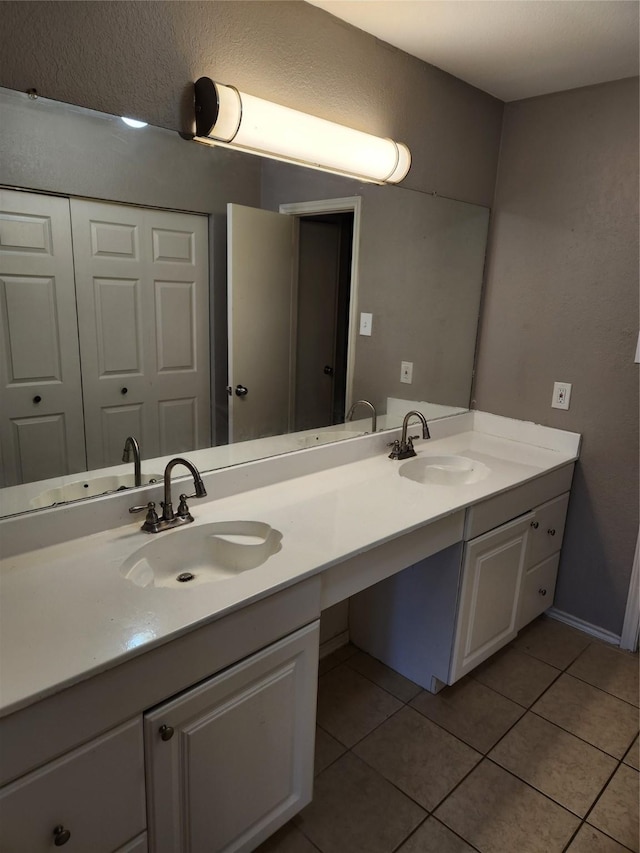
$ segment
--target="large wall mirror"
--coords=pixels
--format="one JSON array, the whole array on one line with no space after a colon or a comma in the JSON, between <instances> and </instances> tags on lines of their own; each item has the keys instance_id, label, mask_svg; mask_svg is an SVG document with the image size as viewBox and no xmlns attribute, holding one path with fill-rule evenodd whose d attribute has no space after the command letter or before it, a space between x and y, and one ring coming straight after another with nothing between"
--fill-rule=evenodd
<instances>
[{"instance_id":1,"label":"large wall mirror","mask_svg":"<svg viewBox=\"0 0 640 853\"><path fill-rule=\"evenodd\" d=\"M152 127L134 129L116 117L0 88L0 144L2 211L0 218L0 310L2 358L2 515L32 510L132 485L121 460L126 436L134 436L141 446L145 481L161 475L166 456L196 452L199 468L206 470L359 435L372 429L368 409L363 406L346 422L350 404L365 398L378 411L378 429L397 427L405 411L419 404L429 420L464 410L469 406L489 214L486 208L394 186L380 186L188 141L169 131Z\"/></svg>"}]
</instances>

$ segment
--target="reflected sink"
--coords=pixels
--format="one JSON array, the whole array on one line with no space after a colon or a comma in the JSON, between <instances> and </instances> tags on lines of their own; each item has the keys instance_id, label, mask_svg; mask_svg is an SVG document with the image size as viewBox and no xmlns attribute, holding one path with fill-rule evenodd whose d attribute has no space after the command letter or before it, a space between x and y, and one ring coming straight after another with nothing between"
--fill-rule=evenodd
<instances>
[{"instance_id":1,"label":"reflected sink","mask_svg":"<svg viewBox=\"0 0 640 853\"><path fill-rule=\"evenodd\" d=\"M199 584L228 579L260 566L271 556L281 550L282 534L266 523L253 521L235 521L231 522L218 522L153 535L154 539L141 547L122 564L119 574L139 587L192 587Z\"/></svg>"},{"instance_id":2,"label":"reflected sink","mask_svg":"<svg viewBox=\"0 0 640 853\"><path fill-rule=\"evenodd\" d=\"M483 463L464 456L452 455L448 456L423 456L414 458L401 464L399 470L400 475L422 484L432 484L454 486L470 484L477 482L485 478L489 473L490 469Z\"/></svg>"},{"instance_id":3,"label":"reflected sink","mask_svg":"<svg viewBox=\"0 0 640 853\"><path fill-rule=\"evenodd\" d=\"M34 509L96 496L134 487L135 483L133 474L129 475L107 476L87 479L52 488L38 495L30 501L30 506ZM163 474L142 474L142 485L163 481Z\"/></svg>"}]
</instances>

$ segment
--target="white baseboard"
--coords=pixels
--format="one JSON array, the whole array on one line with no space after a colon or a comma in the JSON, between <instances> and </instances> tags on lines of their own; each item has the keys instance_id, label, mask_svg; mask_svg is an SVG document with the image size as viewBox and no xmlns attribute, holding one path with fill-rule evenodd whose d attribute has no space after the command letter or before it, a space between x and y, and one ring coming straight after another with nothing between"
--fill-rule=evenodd
<instances>
[{"instance_id":1,"label":"white baseboard","mask_svg":"<svg viewBox=\"0 0 640 853\"><path fill-rule=\"evenodd\" d=\"M321 659L332 653L343 646L349 643L349 631L345 631L331 638L320 645L319 654L319 658Z\"/></svg>"},{"instance_id":2,"label":"white baseboard","mask_svg":"<svg viewBox=\"0 0 640 853\"><path fill-rule=\"evenodd\" d=\"M572 615L552 607L545 613L550 617L566 624L605 642L618 646L620 645L620 636Z\"/></svg>"}]
</instances>

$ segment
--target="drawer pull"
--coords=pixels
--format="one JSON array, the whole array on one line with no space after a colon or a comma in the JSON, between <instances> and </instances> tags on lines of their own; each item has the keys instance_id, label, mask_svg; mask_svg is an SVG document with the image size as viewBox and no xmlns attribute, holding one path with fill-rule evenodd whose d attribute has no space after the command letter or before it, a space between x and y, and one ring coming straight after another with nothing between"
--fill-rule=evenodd
<instances>
[{"instance_id":1,"label":"drawer pull","mask_svg":"<svg viewBox=\"0 0 640 853\"><path fill-rule=\"evenodd\" d=\"M539 525L539 522L537 521L532 521L531 523L531 527L534 529L538 529Z\"/></svg>"},{"instance_id":2,"label":"drawer pull","mask_svg":"<svg viewBox=\"0 0 640 853\"><path fill-rule=\"evenodd\" d=\"M55 827L53 832L54 836L54 842L55 846L63 846L70 840L71 834L69 830L64 828L61 824Z\"/></svg>"},{"instance_id":3,"label":"drawer pull","mask_svg":"<svg viewBox=\"0 0 640 853\"><path fill-rule=\"evenodd\" d=\"M174 733L174 728L165 724L163 724L159 729L160 738L164 741L168 741L173 737Z\"/></svg>"},{"instance_id":4,"label":"drawer pull","mask_svg":"<svg viewBox=\"0 0 640 853\"><path fill-rule=\"evenodd\" d=\"M538 591L541 596L546 596L547 592L546 588L540 588Z\"/></svg>"},{"instance_id":5,"label":"drawer pull","mask_svg":"<svg viewBox=\"0 0 640 853\"><path fill-rule=\"evenodd\" d=\"M553 536L555 536L556 530L552 528L551 528L549 529L548 530L548 535Z\"/></svg>"}]
</instances>

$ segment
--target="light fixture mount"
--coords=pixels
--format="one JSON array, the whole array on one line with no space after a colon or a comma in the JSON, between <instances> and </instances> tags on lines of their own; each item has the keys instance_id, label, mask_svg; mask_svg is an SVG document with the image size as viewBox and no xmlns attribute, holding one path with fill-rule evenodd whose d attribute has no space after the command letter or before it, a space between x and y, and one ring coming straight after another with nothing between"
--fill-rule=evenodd
<instances>
[{"instance_id":1,"label":"light fixture mount","mask_svg":"<svg viewBox=\"0 0 640 853\"><path fill-rule=\"evenodd\" d=\"M411 156L407 146L389 139L378 137L240 92L235 87L217 83L207 77L200 77L195 84L195 105L196 141L208 144L229 146L243 151L379 183L399 183L406 175L411 165Z\"/></svg>"}]
</instances>

